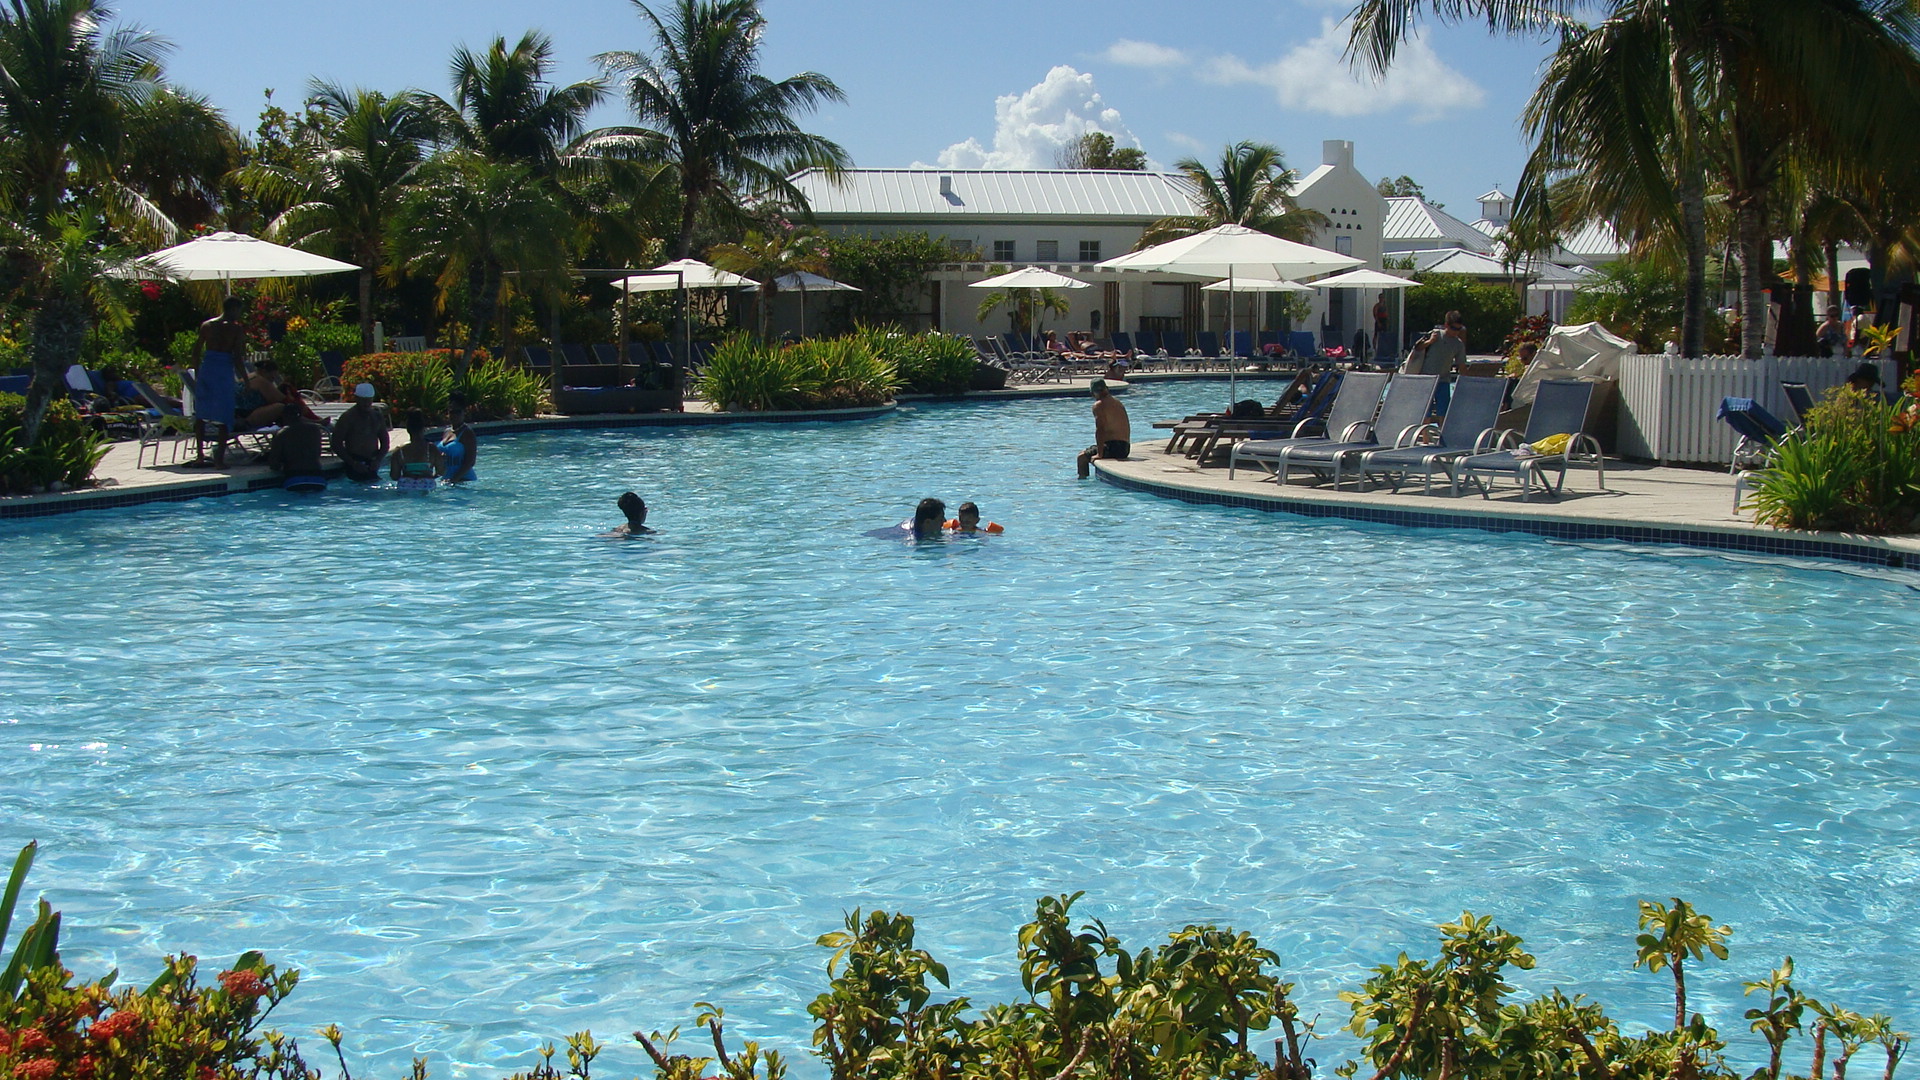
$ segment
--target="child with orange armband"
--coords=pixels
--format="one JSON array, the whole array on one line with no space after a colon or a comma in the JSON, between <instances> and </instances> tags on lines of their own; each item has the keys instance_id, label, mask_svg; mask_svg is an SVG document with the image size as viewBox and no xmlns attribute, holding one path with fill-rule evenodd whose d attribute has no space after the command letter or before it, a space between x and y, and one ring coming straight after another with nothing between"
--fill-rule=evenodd
<instances>
[{"instance_id":1,"label":"child with orange armband","mask_svg":"<svg viewBox=\"0 0 1920 1080\"><path fill-rule=\"evenodd\" d=\"M965 502L958 507L956 519L948 521L945 526L948 531L963 534L985 533L990 534L1004 533L1004 529L1000 524L990 522L983 526L980 522L980 511L973 502Z\"/></svg>"}]
</instances>

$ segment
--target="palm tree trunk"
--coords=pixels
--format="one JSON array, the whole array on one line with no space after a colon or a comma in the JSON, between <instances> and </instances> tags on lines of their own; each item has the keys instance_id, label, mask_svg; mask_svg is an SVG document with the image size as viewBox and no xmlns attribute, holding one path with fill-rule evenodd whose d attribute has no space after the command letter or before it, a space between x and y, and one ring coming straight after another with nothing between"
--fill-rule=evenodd
<instances>
[{"instance_id":1,"label":"palm tree trunk","mask_svg":"<svg viewBox=\"0 0 1920 1080\"><path fill-rule=\"evenodd\" d=\"M358 276L358 300L362 353L369 353L373 351L373 324L372 293L375 268L370 264L361 269Z\"/></svg>"},{"instance_id":2,"label":"palm tree trunk","mask_svg":"<svg viewBox=\"0 0 1920 1080\"><path fill-rule=\"evenodd\" d=\"M1706 258L1707 254L1704 169L1699 150L1693 91L1681 42L1676 41L1670 47L1669 60L1670 85L1677 111L1679 143L1677 188L1676 193L1680 208L1685 262L1684 294L1681 327L1681 355L1694 358L1705 352L1706 282Z\"/></svg>"},{"instance_id":3,"label":"palm tree trunk","mask_svg":"<svg viewBox=\"0 0 1920 1080\"><path fill-rule=\"evenodd\" d=\"M1672 969L1675 985L1675 1030L1685 1029L1687 1022L1686 993L1683 956L1675 955L1672 960Z\"/></svg>"},{"instance_id":4,"label":"palm tree trunk","mask_svg":"<svg viewBox=\"0 0 1920 1080\"><path fill-rule=\"evenodd\" d=\"M759 336L762 341L768 340L770 319L770 310L776 291L771 274L769 280L762 284L759 294L758 314Z\"/></svg>"},{"instance_id":5,"label":"palm tree trunk","mask_svg":"<svg viewBox=\"0 0 1920 1080\"><path fill-rule=\"evenodd\" d=\"M469 301L466 340L454 356L454 376L457 381L464 379L471 363L474 351L484 331L484 324L489 316L487 281L489 276L488 268L484 260L477 260L468 272Z\"/></svg>"},{"instance_id":6,"label":"palm tree trunk","mask_svg":"<svg viewBox=\"0 0 1920 1080\"><path fill-rule=\"evenodd\" d=\"M1768 223L1767 207L1763 193L1749 193L1746 198L1733 198L1741 253L1742 355L1750 359L1760 358L1766 341L1769 315L1765 287L1772 273L1772 246Z\"/></svg>"},{"instance_id":7,"label":"palm tree trunk","mask_svg":"<svg viewBox=\"0 0 1920 1080\"><path fill-rule=\"evenodd\" d=\"M84 301L54 290L47 295L32 321L33 339L31 349L33 373L25 398L20 435L20 445L29 446L37 442L45 415L52 402L66 392L65 374L78 358L91 322Z\"/></svg>"},{"instance_id":8,"label":"palm tree trunk","mask_svg":"<svg viewBox=\"0 0 1920 1080\"><path fill-rule=\"evenodd\" d=\"M679 259L690 258L692 254L692 245L700 202L700 194L694 190L683 190L680 230L678 237L675 257Z\"/></svg>"}]
</instances>

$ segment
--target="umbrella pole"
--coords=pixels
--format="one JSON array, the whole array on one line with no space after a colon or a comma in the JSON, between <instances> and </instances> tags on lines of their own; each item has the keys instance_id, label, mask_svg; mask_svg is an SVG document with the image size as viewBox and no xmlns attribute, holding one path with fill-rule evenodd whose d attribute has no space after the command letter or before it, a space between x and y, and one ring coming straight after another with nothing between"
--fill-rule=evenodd
<instances>
[{"instance_id":1,"label":"umbrella pole","mask_svg":"<svg viewBox=\"0 0 1920 1080\"><path fill-rule=\"evenodd\" d=\"M807 291L804 279L801 279L800 285L799 330L800 339L805 339L806 335L805 319L806 311L806 301Z\"/></svg>"},{"instance_id":2,"label":"umbrella pole","mask_svg":"<svg viewBox=\"0 0 1920 1080\"><path fill-rule=\"evenodd\" d=\"M1397 339L1395 343L1396 349L1395 356L1403 356L1407 355L1405 317L1405 302L1406 288L1402 287L1396 290L1398 297L1397 307L1398 311L1396 333Z\"/></svg>"},{"instance_id":3,"label":"umbrella pole","mask_svg":"<svg viewBox=\"0 0 1920 1080\"><path fill-rule=\"evenodd\" d=\"M1234 266L1229 263L1228 294L1228 318L1227 322L1228 340L1228 350L1231 354L1234 320L1234 308L1231 300L1234 288ZM1237 381L1237 365L1229 358L1229 399L1226 412L1231 415L1234 401Z\"/></svg>"}]
</instances>

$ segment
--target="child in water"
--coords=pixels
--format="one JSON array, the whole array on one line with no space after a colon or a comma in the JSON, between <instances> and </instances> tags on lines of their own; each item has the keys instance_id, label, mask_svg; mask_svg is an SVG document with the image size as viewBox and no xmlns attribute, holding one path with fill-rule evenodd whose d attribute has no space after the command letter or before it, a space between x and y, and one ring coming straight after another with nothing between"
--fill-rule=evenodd
<instances>
[{"instance_id":1,"label":"child in water","mask_svg":"<svg viewBox=\"0 0 1920 1080\"><path fill-rule=\"evenodd\" d=\"M1000 524L988 522L984 527L980 522L980 512L975 503L969 501L958 506L956 518L945 523L946 530L960 534L975 534L979 533L996 534L1004 532L1004 528Z\"/></svg>"}]
</instances>

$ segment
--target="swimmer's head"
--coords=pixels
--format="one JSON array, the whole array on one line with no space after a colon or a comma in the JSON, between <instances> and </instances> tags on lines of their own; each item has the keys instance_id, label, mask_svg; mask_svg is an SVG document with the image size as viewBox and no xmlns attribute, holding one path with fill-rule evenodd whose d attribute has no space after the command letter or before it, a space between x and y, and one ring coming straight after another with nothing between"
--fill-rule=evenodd
<instances>
[{"instance_id":1,"label":"swimmer's head","mask_svg":"<svg viewBox=\"0 0 1920 1080\"><path fill-rule=\"evenodd\" d=\"M1107 383L1102 379L1094 379L1090 384L1090 390L1095 397L1107 396L1108 392Z\"/></svg>"},{"instance_id":2,"label":"swimmer's head","mask_svg":"<svg viewBox=\"0 0 1920 1080\"><path fill-rule=\"evenodd\" d=\"M424 412L418 408L408 409L405 420L405 427L413 441L418 442L424 440L424 431L426 420Z\"/></svg>"},{"instance_id":3,"label":"swimmer's head","mask_svg":"<svg viewBox=\"0 0 1920 1080\"><path fill-rule=\"evenodd\" d=\"M957 509L956 517L962 528L971 528L978 525L980 517L980 511L974 502L963 502Z\"/></svg>"},{"instance_id":4,"label":"swimmer's head","mask_svg":"<svg viewBox=\"0 0 1920 1080\"><path fill-rule=\"evenodd\" d=\"M913 523L913 530L917 535L924 536L936 535L944 528L945 514L945 505L941 500L934 498L925 498L915 508Z\"/></svg>"},{"instance_id":5,"label":"swimmer's head","mask_svg":"<svg viewBox=\"0 0 1920 1080\"><path fill-rule=\"evenodd\" d=\"M626 517L629 525L636 528L644 526L647 515L647 508L643 499L634 492L629 491L622 494L617 501L617 506Z\"/></svg>"}]
</instances>

